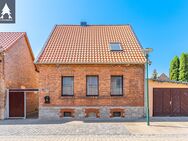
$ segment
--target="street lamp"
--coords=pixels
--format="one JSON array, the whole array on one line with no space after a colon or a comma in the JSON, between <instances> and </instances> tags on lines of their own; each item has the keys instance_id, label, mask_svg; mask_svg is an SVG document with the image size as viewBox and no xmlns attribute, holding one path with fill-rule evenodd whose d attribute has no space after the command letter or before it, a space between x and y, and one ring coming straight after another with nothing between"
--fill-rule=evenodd
<instances>
[{"instance_id":1,"label":"street lamp","mask_svg":"<svg viewBox=\"0 0 188 141\"><path fill-rule=\"evenodd\" d=\"M148 65L151 65L151 61L149 59L149 53L152 52L153 49L151 48L145 48L144 50L143 48L144 55L145 53L146 61L146 95L145 93L146 97L146 117L147 125L149 126L150 125L149 112L149 83L148 78L149 80L148 75Z\"/></svg>"}]
</instances>

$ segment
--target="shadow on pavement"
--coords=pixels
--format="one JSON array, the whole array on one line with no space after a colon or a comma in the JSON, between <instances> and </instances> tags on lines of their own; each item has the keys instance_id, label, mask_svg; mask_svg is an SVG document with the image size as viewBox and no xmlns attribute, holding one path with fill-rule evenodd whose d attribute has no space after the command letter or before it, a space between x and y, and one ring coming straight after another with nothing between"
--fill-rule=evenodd
<instances>
[{"instance_id":1,"label":"shadow on pavement","mask_svg":"<svg viewBox=\"0 0 188 141\"><path fill-rule=\"evenodd\" d=\"M104 119L90 118L79 120L71 118L68 118L64 119L50 120L46 119L12 119L0 120L0 125L17 125L21 124L25 125L30 124L64 124L69 122L78 121L85 123L114 123L136 122L146 122L146 120L145 118L129 119L114 118L108 119ZM188 117L152 117L150 120L150 122L188 122Z\"/></svg>"}]
</instances>

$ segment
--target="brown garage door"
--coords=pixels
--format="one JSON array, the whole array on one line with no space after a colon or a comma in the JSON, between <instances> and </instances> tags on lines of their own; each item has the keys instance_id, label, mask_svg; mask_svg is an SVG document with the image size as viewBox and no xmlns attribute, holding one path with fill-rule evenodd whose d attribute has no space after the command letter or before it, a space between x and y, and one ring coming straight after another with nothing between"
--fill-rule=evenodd
<instances>
[{"instance_id":1,"label":"brown garage door","mask_svg":"<svg viewBox=\"0 0 188 141\"><path fill-rule=\"evenodd\" d=\"M24 117L24 93L22 92L10 92L9 95L9 117Z\"/></svg>"},{"instance_id":2,"label":"brown garage door","mask_svg":"<svg viewBox=\"0 0 188 141\"><path fill-rule=\"evenodd\" d=\"M188 116L188 89L178 88L154 88L153 91L154 96L153 97L153 115L156 116Z\"/></svg>"}]
</instances>

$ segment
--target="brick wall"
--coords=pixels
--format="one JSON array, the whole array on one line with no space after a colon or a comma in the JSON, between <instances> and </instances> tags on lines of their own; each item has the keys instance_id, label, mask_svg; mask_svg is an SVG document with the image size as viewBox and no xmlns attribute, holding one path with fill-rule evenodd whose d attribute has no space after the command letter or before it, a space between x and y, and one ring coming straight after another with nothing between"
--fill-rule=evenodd
<instances>
[{"instance_id":1,"label":"brick wall","mask_svg":"<svg viewBox=\"0 0 188 141\"><path fill-rule=\"evenodd\" d=\"M40 108L45 107L70 106L70 107L75 106L129 106L136 107L134 106L143 107L144 105L144 65L38 65L40 73L39 76L39 86L41 89L39 97L39 102ZM99 97L86 97L86 75L99 75ZM123 75L124 80L123 85L124 96L110 96L110 83L111 75ZM61 76L74 76L74 97L61 97ZM51 99L51 104L44 104L44 96L49 95Z\"/></svg>"},{"instance_id":2,"label":"brick wall","mask_svg":"<svg viewBox=\"0 0 188 141\"><path fill-rule=\"evenodd\" d=\"M3 114L5 111L5 107L4 109L5 105L5 101L4 103L5 99L5 93L4 95L5 89L4 81L3 72L3 64L4 64L3 60L3 56L4 55L0 54L0 119L2 119L4 115Z\"/></svg>"},{"instance_id":3,"label":"brick wall","mask_svg":"<svg viewBox=\"0 0 188 141\"><path fill-rule=\"evenodd\" d=\"M3 56L0 52L0 80L4 79L3 78Z\"/></svg>"},{"instance_id":4,"label":"brick wall","mask_svg":"<svg viewBox=\"0 0 188 141\"><path fill-rule=\"evenodd\" d=\"M2 119L5 117L5 113L6 93L5 88L19 88L23 87L28 88L37 88L37 72L35 71L35 67L33 62L33 58L32 58L28 47L27 46L27 41L25 37L19 39L15 44L6 51L3 57L4 63L4 73L3 78L4 78L3 83L1 78L0 85L1 89L0 98L1 99L0 103L0 119ZM0 62L0 69L2 67ZM34 101L31 103L37 102L39 101Z\"/></svg>"},{"instance_id":5,"label":"brick wall","mask_svg":"<svg viewBox=\"0 0 188 141\"><path fill-rule=\"evenodd\" d=\"M38 93L32 92L27 92L26 97L26 107L27 115L30 114L34 113L32 112L37 112L38 110L38 105L39 107L38 103L39 105L38 100Z\"/></svg>"},{"instance_id":6,"label":"brick wall","mask_svg":"<svg viewBox=\"0 0 188 141\"><path fill-rule=\"evenodd\" d=\"M34 63L33 65L33 60L30 53L28 46L27 48L27 43L25 37L24 37L19 40L6 52L5 57L5 79L6 87L9 88L21 88L19 87L24 86L27 88L36 88L37 86L37 76L36 78L37 72L36 74Z\"/></svg>"}]
</instances>

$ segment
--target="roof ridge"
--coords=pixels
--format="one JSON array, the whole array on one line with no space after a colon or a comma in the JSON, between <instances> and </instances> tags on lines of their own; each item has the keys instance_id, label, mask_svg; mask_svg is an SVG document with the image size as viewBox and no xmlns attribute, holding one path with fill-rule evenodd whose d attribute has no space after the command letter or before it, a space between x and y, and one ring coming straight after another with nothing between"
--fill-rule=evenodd
<instances>
[{"instance_id":1,"label":"roof ridge","mask_svg":"<svg viewBox=\"0 0 188 141\"><path fill-rule=\"evenodd\" d=\"M130 24L87 24L87 26L130 26ZM79 24L57 24L57 26L82 26Z\"/></svg>"},{"instance_id":2,"label":"roof ridge","mask_svg":"<svg viewBox=\"0 0 188 141\"><path fill-rule=\"evenodd\" d=\"M0 33L20 33L25 34L27 32L18 32L10 31L7 31L3 32Z\"/></svg>"}]
</instances>

